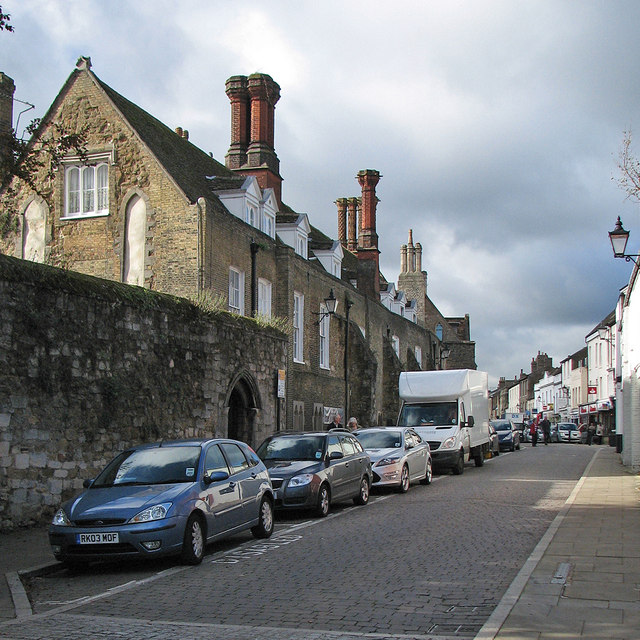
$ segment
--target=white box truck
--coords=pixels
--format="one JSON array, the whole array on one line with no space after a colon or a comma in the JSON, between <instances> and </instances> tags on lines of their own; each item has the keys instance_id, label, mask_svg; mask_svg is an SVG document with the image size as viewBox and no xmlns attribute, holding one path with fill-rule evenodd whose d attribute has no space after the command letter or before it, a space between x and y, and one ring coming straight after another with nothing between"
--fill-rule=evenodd
<instances>
[{"instance_id":1,"label":"white box truck","mask_svg":"<svg viewBox=\"0 0 640 640\"><path fill-rule=\"evenodd\" d=\"M463 368L462 370L449 370L402 372L399 378L399 395L402 403L397 425L410 426L425 440L430 444L434 467L451 470L456 475L463 474L465 462L474 460L477 467L484 464L485 454L489 449L489 423L488 373Z\"/></svg>"}]
</instances>

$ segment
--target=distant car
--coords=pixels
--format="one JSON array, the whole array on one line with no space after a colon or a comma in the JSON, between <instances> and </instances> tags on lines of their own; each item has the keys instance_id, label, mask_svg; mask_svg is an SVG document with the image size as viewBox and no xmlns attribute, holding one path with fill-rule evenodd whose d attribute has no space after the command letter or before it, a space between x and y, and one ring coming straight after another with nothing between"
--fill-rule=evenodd
<instances>
[{"instance_id":1,"label":"distant car","mask_svg":"<svg viewBox=\"0 0 640 640\"><path fill-rule=\"evenodd\" d=\"M500 454L499 437L497 432L490 422L488 426L490 445L489 450L493 456L497 456Z\"/></svg>"},{"instance_id":2,"label":"distant car","mask_svg":"<svg viewBox=\"0 0 640 640\"><path fill-rule=\"evenodd\" d=\"M500 450L511 451L520 450L520 432L510 420L495 420L490 423L495 429L498 434Z\"/></svg>"},{"instance_id":3,"label":"distant car","mask_svg":"<svg viewBox=\"0 0 640 640\"><path fill-rule=\"evenodd\" d=\"M116 456L95 479L85 482L86 491L62 505L55 515L49 529L49 539L55 558L71 565L97 560L139 557L151 558L179 553L187 564L200 564L208 542L250 529L255 537L268 538L273 531L273 493L267 470L255 452L247 444L226 439L163 442L130 448Z\"/></svg>"},{"instance_id":4,"label":"distant car","mask_svg":"<svg viewBox=\"0 0 640 640\"><path fill-rule=\"evenodd\" d=\"M404 427L375 427L356 430L354 434L360 442L371 459L374 486L389 486L396 487L401 494L407 492L412 482L420 482L424 484L430 484L432 480L432 462L430 448L413 429Z\"/></svg>"},{"instance_id":5,"label":"distant car","mask_svg":"<svg viewBox=\"0 0 640 640\"><path fill-rule=\"evenodd\" d=\"M581 435L577 425L573 423L561 422L563 423L558 423L558 430L562 442L572 443L576 442L580 443Z\"/></svg>"},{"instance_id":6,"label":"distant car","mask_svg":"<svg viewBox=\"0 0 640 640\"><path fill-rule=\"evenodd\" d=\"M364 505L368 502L370 489L373 479L370 460L360 443L352 434L337 430L326 432L279 433L269 437L257 448L257 453L268 469L274 491L276 509L313 509L318 516L323 517L329 513L331 504L352 499L355 504Z\"/></svg>"}]
</instances>

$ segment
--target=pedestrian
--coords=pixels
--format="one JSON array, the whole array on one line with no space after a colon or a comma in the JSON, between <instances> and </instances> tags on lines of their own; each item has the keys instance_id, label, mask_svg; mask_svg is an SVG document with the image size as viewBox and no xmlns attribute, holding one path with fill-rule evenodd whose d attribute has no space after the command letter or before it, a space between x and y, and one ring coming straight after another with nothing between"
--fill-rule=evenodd
<instances>
[{"instance_id":1,"label":"pedestrian","mask_svg":"<svg viewBox=\"0 0 640 640\"><path fill-rule=\"evenodd\" d=\"M541 423L543 434L544 444L547 446L550 440L551 430L551 426L550 422L546 416Z\"/></svg>"},{"instance_id":2,"label":"pedestrian","mask_svg":"<svg viewBox=\"0 0 640 640\"><path fill-rule=\"evenodd\" d=\"M535 422L532 422L530 426L530 435L531 437L532 445L534 448L537 444L538 437L537 426Z\"/></svg>"},{"instance_id":3,"label":"pedestrian","mask_svg":"<svg viewBox=\"0 0 640 640\"><path fill-rule=\"evenodd\" d=\"M597 444L602 444L602 442L604 431L601 423L600 422L596 422L596 428L595 435L597 439Z\"/></svg>"},{"instance_id":4,"label":"pedestrian","mask_svg":"<svg viewBox=\"0 0 640 640\"><path fill-rule=\"evenodd\" d=\"M342 428L341 423L341 415L340 413L336 411L334 415L333 421L331 425L331 428Z\"/></svg>"},{"instance_id":5,"label":"pedestrian","mask_svg":"<svg viewBox=\"0 0 640 640\"><path fill-rule=\"evenodd\" d=\"M596 428L594 423L590 422L587 427L587 443L590 447L591 446L595 432Z\"/></svg>"},{"instance_id":6,"label":"pedestrian","mask_svg":"<svg viewBox=\"0 0 640 640\"><path fill-rule=\"evenodd\" d=\"M358 425L357 420L355 417L351 417L348 421L347 426L350 431L354 431L358 429Z\"/></svg>"}]
</instances>

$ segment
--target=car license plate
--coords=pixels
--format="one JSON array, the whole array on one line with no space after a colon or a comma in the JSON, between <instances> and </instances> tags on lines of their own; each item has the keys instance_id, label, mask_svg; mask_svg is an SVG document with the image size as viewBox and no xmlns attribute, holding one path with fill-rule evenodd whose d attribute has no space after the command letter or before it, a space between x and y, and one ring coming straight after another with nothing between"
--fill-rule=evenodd
<instances>
[{"instance_id":1,"label":"car license plate","mask_svg":"<svg viewBox=\"0 0 640 640\"><path fill-rule=\"evenodd\" d=\"M119 542L119 534L116 532L104 532L102 533L82 533L76 534L76 540L77 544L111 544Z\"/></svg>"}]
</instances>

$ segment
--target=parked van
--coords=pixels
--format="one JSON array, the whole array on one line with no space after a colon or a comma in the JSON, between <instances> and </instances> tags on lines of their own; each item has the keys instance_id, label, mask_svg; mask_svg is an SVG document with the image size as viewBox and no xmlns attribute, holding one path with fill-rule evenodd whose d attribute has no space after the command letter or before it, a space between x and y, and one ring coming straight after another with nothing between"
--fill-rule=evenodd
<instances>
[{"instance_id":1,"label":"parked van","mask_svg":"<svg viewBox=\"0 0 640 640\"><path fill-rule=\"evenodd\" d=\"M455 475L463 474L465 463L473 459L478 467L484 464L485 454L490 448L488 424L488 373L464 368L463 370L402 372L399 378L399 393L402 404L397 425L411 427L430 444L434 468L451 469Z\"/></svg>"}]
</instances>

